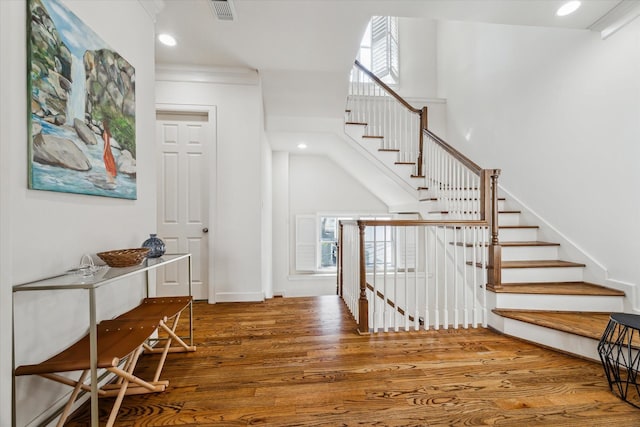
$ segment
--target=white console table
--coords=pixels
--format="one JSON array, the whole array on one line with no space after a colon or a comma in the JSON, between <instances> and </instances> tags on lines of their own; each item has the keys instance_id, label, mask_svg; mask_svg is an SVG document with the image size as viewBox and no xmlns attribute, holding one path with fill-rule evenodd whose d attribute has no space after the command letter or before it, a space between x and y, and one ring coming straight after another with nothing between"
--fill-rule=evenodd
<instances>
[{"instance_id":1,"label":"white console table","mask_svg":"<svg viewBox=\"0 0 640 427\"><path fill-rule=\"evenodd\" d=\"M96 290L101 287L140 273L146 272L146 292L149 297L149 272L162 266L183 260L188 261L188 274L189 296L192 296L192 261L190 252L185 254L166 254L158 258L147 258L140 265L120 268L101 268L91 276L84 276L77 274L67 273L13 286L13 292L38 291L76 290L83 289L89 292L89 319L91 382L91 427L99 427L98 406L97 346ZM190 345L193 346L193 307L190 303L189 310L189 337ZM14 427L16 410L15 403L15 378L14 376L13 395L13 421ZM13 354L13 369L15 372L15 354ZM12 334L15 341L15 326Z\"/></svg>"}]
</instances>

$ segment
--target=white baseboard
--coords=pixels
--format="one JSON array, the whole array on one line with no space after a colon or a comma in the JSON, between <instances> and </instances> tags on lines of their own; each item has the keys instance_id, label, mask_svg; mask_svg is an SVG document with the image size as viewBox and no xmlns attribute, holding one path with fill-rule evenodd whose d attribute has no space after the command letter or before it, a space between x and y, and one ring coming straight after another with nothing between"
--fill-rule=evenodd
<instances>
[{"instance_id":1,"label":"white baseboard","mask_svg":"<svg viewBox=\"0 0 640 427\"><path fill-rule=\"evenodd\" d=\"M265 300L265 295L261 292L217 292L214 300L218 303L225 302L261 302Z\"/></svg>"}]
</instances>

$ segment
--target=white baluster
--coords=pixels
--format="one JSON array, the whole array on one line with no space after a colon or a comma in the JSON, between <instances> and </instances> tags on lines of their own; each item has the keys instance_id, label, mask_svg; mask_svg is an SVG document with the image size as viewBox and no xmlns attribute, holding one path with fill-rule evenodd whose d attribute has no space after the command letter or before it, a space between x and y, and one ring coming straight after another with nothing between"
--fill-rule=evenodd
<instances>
[{"instance_id":1,"label":"white baluster","mask_svg":"<svg viewBox=\"0 0 640 427\"><path fill-rule=\"evenodd\" d=\"M424 241L424 256L425 274L424 281L425 303L424 322L423 326L424 330L428 330L430 326L429 294L430 290L429 283L429 264L430 266L429 257L430 253L428 249L430 240L429 239L429 235L430 231L428 227L423 227Z\"/></svg>"},{"instance_id":2,"label":"white baluster","mask_svg":"<svg viewBox=\"0 0 640 427\"><path fill-rule=\"evenodd\" d=\"M453 323L455 329L458 329L459 321L459 312L458 308L459 302L459 282L458 278L459 274L456 270L458 265L458 253L456 244L458 239L458 231L457 227L452 227L453 237L453 244L454 242L453 251L453 288L454 293L453 297L454 301L454 319ZM447 244L447 242L444 243Z\"/></svg>"}]
</instances>

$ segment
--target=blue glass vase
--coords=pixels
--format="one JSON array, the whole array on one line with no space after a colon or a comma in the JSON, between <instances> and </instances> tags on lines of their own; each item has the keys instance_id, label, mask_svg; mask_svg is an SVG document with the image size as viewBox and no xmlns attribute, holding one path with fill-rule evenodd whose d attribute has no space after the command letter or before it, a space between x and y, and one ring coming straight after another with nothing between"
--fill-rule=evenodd
<instances>
[{"instance_id":1,"label":"blue glass vase","mask_svg":"<svg viewBox=\"0 0 640 427\"><path fill-rule=\"evenodd\" d=\"M142 247L149 248L149 252L147 256L149 258L156 258L162 256L165 252L165 243L161 239L157 237L157 234L150 234L150 238L146 240L142 243Z\"/></svg>"}]
</instances>

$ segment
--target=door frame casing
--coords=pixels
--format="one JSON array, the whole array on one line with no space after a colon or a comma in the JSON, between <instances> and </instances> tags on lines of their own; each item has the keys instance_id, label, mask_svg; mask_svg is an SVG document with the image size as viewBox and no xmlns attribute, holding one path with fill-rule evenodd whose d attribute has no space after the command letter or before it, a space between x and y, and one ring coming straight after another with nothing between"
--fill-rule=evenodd
<instances>
[{"instance_id":1,"label":"door frame casing","mask_svg":"<svg viewBox=\"0 0 640 427\"><path fill-rule=\"evenodd\" d=\"M216 303L214 267L214 244L216 232L217 204L217 105L211 105L186 104L164 103L156 103L155 111L165 113L184 113L207 114L208 119L210 144L207 148L208 161L213 167L209 168L208 179L209 200L208 211L207 226L209 230L207 247L208 251L208 257L207 261L209 282L207 287L208 297L208 303L212 304ZM157 161L159 161L161 154L161 150L156 146Z\"/></svg>"}]
</instances>

